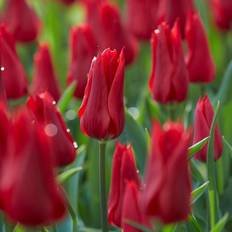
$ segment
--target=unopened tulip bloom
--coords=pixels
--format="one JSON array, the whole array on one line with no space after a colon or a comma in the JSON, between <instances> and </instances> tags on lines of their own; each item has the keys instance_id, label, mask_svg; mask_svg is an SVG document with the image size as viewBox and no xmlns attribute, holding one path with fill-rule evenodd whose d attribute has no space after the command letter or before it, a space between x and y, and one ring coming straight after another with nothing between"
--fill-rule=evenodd
<instances>
[{"instance_id":1,"label":"unopened tulip bloom","mask_svg":"<svg viewBox=\"0 0 232 232\"><path fill-rule=\"evenodd\" d=\"M39 32L40 25L40 21L34 10L30 7L26 1L27 0L7 0L6 7L3 20L7 25L14 36L15 40L21 42L31 42L35 40L36 39Z\"/></svg>"},{"instance_id":2,"label":"unopened tulip bloom","mask_svg":"<svg viewBox=\"0 0 232 232\"><path fill-rule=\"evenodd\" d=\"M210 132L210 130L214 115L214 111L211 103L208 97L206 96L204 97L199 99L197 105L196 105L194 121L194 135L193 142L194 144L209 136ZM214 146L214 159L216 160L220 158L222 154L223 151L222 138L217 124L215 129ZM207 160L207 145L205 145L205 147L194 156L195 158L204 162L208 161Z\"/></svg>"},{"instance_id":3,"label":"unopened tulip bloom","mask_svg":"<svg viewBox=\"0 0 232 232\"><path fill-rule=\"evenodd\" d=\"M124 54L123 49L120 54L115 50L106 49L95 58L92 62L90 70L88 76L88 80L87 85L85 91L84 98L79 112L80 124L82 132L91 137L98 139L111 139L115 138L120 135L124 127L125 120L124 111L123 95L124 89L124 73L125 65Z\"/></svg>"},{"instance_id":4,"label":"unopened tulip bloom","mask_svg":"<svg viewBox=\"0 0 232 232\"><path fill-rule=\"evenodd\" d=\"M215 21L220 30L229 30L232 26L232 1L230 0L209 0L211 4L214 16Z\"/></svg>"},{"instance_id":5,"label":"unopened tulip bloom","mask_svg":"<svg viewBox=\"0 0 232 232\"><path fill-rule=\"evenodd\" d=\"M213 81L215 76L215 66L209 48L208 43L207 36L205 32L204 27L197 13L191 13L193 14L189 14L188 20L186 28L186 39L188 47L187 66L189 74L189 78L191 82L193 82L208 83Z\"/></svg>"},{"instance_id":6,"label":"unopened tulip bloom","mask_svg":"<svg viewBox=\"0 0 232 232\"><path fill-rule=\"evenodd\" d=\"M77 146L74 142L71 135L68 130L62 116L56 107L55 102L50 95L46 92L43 93L29 98L29 99L27 104L29 108L34 114L37 120L43 125L44 123L45 131L50 137L52 150L57 164L58 166L62 166L67 165L74 161L76 154L76 150Z\"/></svg>"},{"instance_id":7,"label":"unopened tulip bloom","mask_svg":"<svg viewBox=\"0 0 232 232\"><path fill-rule=\"evenodd\" d=\"M137 42L133 36L131 35L122 22L119 10L116 6L111 4L107 2L102 1L102 2L97 4L93 10L93 3L89 4L87 10L88 18L88 22L92 29L96 38L98 44L101 51L108 48L115 49L119 51L123 48L125 48L125 60L126 64L131 64L134 60L137 54L138 47Z\"/></svg>"},{"instance_id":8,"label":"unopened tulip bloom","mask_svg":"<svg viewBox=\"0 0 232 232\"><path fill-rule=\"evenodd\" d=\"M56 101L58 101L60 97L60 92L58 84L57 79L53 65L51 55L49 49L48 44L41 44L39 47L37 52L34 57L34 72L32 85L31 90L32 94L38 94L45 91L48 91Z\"/></svg>"},{"instance_id":9,"label":"unopened tulip bloom","mask_svg":"<svg viewBox=\"0 0 232 232\"><path fill-rule=\"evenodd\" d=\"M150 228L149 218L146 215L143 210L143 202L141 198L141 191L136 183L132 181L128 182L127 182L125 189L125 192L123 201L122 216L122 227L124 232L138 232L142 231L130 225L130 222L134 222L147 228Z\"/></svg>"},{"instance_id":10,"label":"unopened tulip bloom","mask_svg":"<svg viewBox=\"0 0 232 232\"><path fill-rule=\"evenodd\" d=\"M14 222L29 226L39 226L53 223L64 217L66 210L66 203L62 191L56 182L53 163L53 160L49 144L49 138L45 133L43 125L37 123L26 109L24 109L14 117L11 133L8 155L4 162L4 166L1 177L0 186L0 191L3 204L3 209L8 218L9 219Z\"/></svg>"},{"instance_id":11,"label":"unopened tulip bloom","mask_svg":"<svg viewBox=\"0 0 232 232\"><path fill-rule=\"evenodd\" d=\"M157 30L154 31L151 42L152 46L152 71L149 84L151 93L154 99L158 102L164 104L176 102L181 102L185 100L187 96L189 80L188 82L188 74L184 59L184 54L182 49L182 45L180 32L179 27L177 22L171 31L170 27L166 23L162 23Z\"/></svg>"},{"instance_id":12,"label":"unopened tulip bloom","mask_svg":"<svg viewBox=\"0 0 232 232\"><path fill-rule=\"evenodd\" d=\"M124 196L125 192L126 184L128 181L132 181L136 184L139 189L140 185L140 181L137 170L134 157L133 150L131 146L124 145L117 143L113 158L112 173L111 185L108 203L108 220L110 224L120 227L122 226L122 209Z\"/></svg>"},{"instance_id":13,"label":"unopened tulip bloom","mask_svg":"<svg viewBox=\"0 0 232 232\"><path fill-rule=\"evenodd\" d=\"M3 81L3 85L5 89L7 98L11 98L16 99L26 95L27 91L27 83L26 74L22 64L21 63L17 54L16 49L15 42L13 37L4 25L0 25L0 55L1 65L0 63L1 69L1 77Z\"/></svg>"},{"instance_id":14,"label":"unopened tulip bloom","mask_svg":"<svg viewBox=\"0 0 232 232\"><path fill-rule=\"evenodd\" d=\"M167 122L162 129L159 123L155 122L153 127L152 142L151 154L147 165L145 179L145 187L143 195L143 199L146 213L152 218L156 218L165 224L170 223L176 223L182 221L187 220L190 212L191 212L191 179L188 161L188 148L190 145L190 132L186 131L181 123Z\"/></svg>"},{"instance_id":15,"label":"unopened tulip bloom","mask_svg":"<svg viewBox=\"0 0 232 232\"><path fill-rule=\"evenodd\" d=\"M149 40L152 34L152 33L157 26L159 22L159 7L160 1L156 0L127 0L127 22L128 28L137 38L142 39Z\"/></svg>"},{"instance_id":16,"label":"unopened tulip bloom","mask_svg":"<svg viewBox=\"0 0 232 232\"><path fill-rule=\"evenodd\" d=\"M74 4L73 3L77 0L60 0L63 4L68 5Z\"/></svg>"},{"instance_id":17,"label":"unopened tulip bloom","mask_svg":"<svg viewBox=\"0 0 232 232\"><path fill-rule=\"evenodd\" d=\"M79 98L83 98L85 89L87 82L87 75L90 68L91 62L93 58L97 53L97 46L91 27L88 25L84 25L75 27L71 30L70 37L70 43L71 63L69 69L67 80L68 84L70 84L74 81L78 82L77 83L77 86L75 92L75 96Z\"/></svg>"}]
</instances>

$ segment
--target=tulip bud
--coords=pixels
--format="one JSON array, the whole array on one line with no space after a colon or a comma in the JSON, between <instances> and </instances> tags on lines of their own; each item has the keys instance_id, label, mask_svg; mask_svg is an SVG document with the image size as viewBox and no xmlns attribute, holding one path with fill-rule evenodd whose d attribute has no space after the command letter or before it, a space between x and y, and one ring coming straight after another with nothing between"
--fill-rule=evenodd
<instances>
[{"instance_id":1,"label":"tulip bud","mask_svg":"<svg viewBox=\"0 0 232 232\"><path fill-rule=\"evenodd\" d=\"M145 226L146 228L150 228L151 226L148 219L143 211L142 203L143 204L141 197L141 193L137 186L138 185L133 182L128 182L126 185L126 189L125 191L123 203L122 218L122 225L123 231L128 232L139 232L141 231L130 225L130 222L134 222L142 226Z\"/></svg>"},{"instance_id":2,"label":"tulip bud","mask_svg":"<svg viewBox=\"0 0 232 232\"><path fill-rule=\"evenodd\" d=\"M138 39L142 39L149 40L151 37L152 33L157 26L159 22L159 6L160 4L158 0L127 0L127 20L128 28Z\"/></svg>"},{"instance_id":3,"label":"tulip bud","mask_svg":"<svg viewBox=\"0 0 232 232\"><path fill-rule=\"evenodd\" d=\"M151 42L152 46L152 54L153 58L151 78L149 84L151 93L154 99L159 102L163 104L175 102L181 102L185 100L187 96L188 88L188 74L184 59L184 55L183 53L180 33L178 24L177 22L171 31L169 27L166 23L162 23L157 30L154 31Z\"/></svg>"},{"instance_id":4,"label":"tulip bud","mask_svg":"<svg viewBox=\"0 0 232 232\"><path fill-rule=\"evenodd\" d=\"M77 81L77 85L76 89L75 94L76 97L81 98L84 96L84 93L87 81L87 75L90 68L91 62L93 58L97 53L97 45L91 29L88 25L84 25L82 26L76 27L71 30L70 37L71 62L67 79L68 84L70 84L74 81L76 80Z\"/></svg>"},{"instance_id":5,"label":"tulip bud","mask_svg":"<svg viewBox=\"0 0 232 232\"><path fill-rule=\"evenodd\" d=\"M29 226L38 226L50 224L62 218L66 211L65 200L60 188L56 183L53 163L50 149L48 136L44 132L43 126L37 123L26 109L24 109L14 118L9 143L9 151L4 163L4 164L0 186L1 197L3 202L3 208L8 218L14 222Z\"/></svg>"},{"instance_id":6,"label":"tulip bud","mask_svg":"<svg viewBox=\"0 0 232 232\"><path fill-rule=\"evenodd\" d=\"M133 150L131 146L122 145L118 143L117 142L115 151L113 157L112 174L111 185L108 204L108 220L110 224L120 227L122 226L122 209L123 201L125 190L125 188L127 181L134 181L137 186L140 186L140 180L138 175L134 158L134 155Z\"/></svg>"},{"instance_id":7,"label":"tulip bud","mask_svg":"<svg viewBox=\"0 0 232 232\"><path fill-rule=\"evenodd\" d=\"M39 32L40 24L38 17L33 9L29 6L25 0L7 0L7 4L3 20L7 25L14 36L15 40L21 42L31 42L35 40Z\"/></svg>"},{"instance_id":8,"label":"tulip bud","mask_svg":"<svg viewBox=\"0 0 232 232\"><path fill-rule=\"evenodd\" d=\"M47 44L42 44L38 49L38 50L34 57L34 74L31 91L34 95L38 94L45 91L48 91L56 101L58 101L60 97L60 92L58 84L53 65L52 60L50 53L49 48Z\"/></svg>"},{"instance_id":9,"label":"tulip bud","mask_svg":"<svg viewBox=\"0 0 232 232\"><path fill-rule=\"evenodd\" d=\"M200 98L197 103L195 111L194 124L194 137L193 142L194 144L209 136L212 123L214 115L214 111L211 103L208 97L206 95L204 98ZM222 138L217 124L215 129L214 136L214 159L216 160L220 158L222 154L223 151ZM207 160L207 145L205 145L205 147L194 156L195 158L204 162L208 161Z\"/></svg>"},{"instance_id":10,"label":"tulip bud","mask_svg":"<svg viewBox=\"0 0 232 232\"><path fill-rule=\"evenodd\" d=\"M229 30L232 26L232 1L230 0L209 0L212 7L213 12L215 21L220 30Z\"/></svg>"},{"instance_id":11,"label":"tulip bud","mask_svg":"<svg viewBox=\"0 0 232 232\"><path fill-rule=\"evenodd\" d=\"M120 135L124 127L125 120L124 111L123 95L124 87L124 53L122 49L120 55L114 50L106 49L93 60L91 66L88 76L88 80L83 101L79 111L80 122L81 130L86 134L91 137L99 139L111 139L115 138Z\"/></svg>"},{"instance_id":12,"label":"tulip bud","mask_svg":"<svg viewBox=\"0 0 232 232\"><path fill-rule=\"evenodd\" d=\"M52 150L57 164L58 166L62 166L67 165L74 161L76 154L76 150L77 146L67 128L60 112L56 109L55 102L50 95L46 92L42 93L33 97L30 97L27 104L29 108L34 114L36 118L40 123L44 125L45 133L50 137Z\"/></svg>"},{"instance_id":13,"label":"tulip bud","mask_svg":"<svg viewBox=\"0 0 232 232\"><path fill-rule=\"evenodd\" d=\"M0 49L1 73L1 77L3 80L3 84L5 88L6 92L7 98L12 98L14 99L19 98L27 94L27 84L26 75L23 67L20 61L16 51L15 42L12 36L4 25L0 25Z\"/></svg>"},{"instance_id":14,"label":"tulip bud","mask_svg":"<svg viewBox=\"0 0 232 232\"><path fill-rule=\"evenodd\" d=\"M87 8L88 18L88 22L92 29L94 33L96 39L101 51L108 48L115 49L119 51L123 48L125 48L125 58L126 64L131 64L134 60L137 54L138 46L137 42L134 37L130 34L123 24L121 20L121 15L120 17L119 9L114 5L112 5L106 2L102 1L101 3L89 4ZM98 5L94 8L93 7L94 5Z\"/></svg>"},{"instance_id":15,"label":"tulip bud","mask_svg":"<svg viewBox=\"0 0 232 232\"><path fill-rule=\"evenodd\" d=\"M189 74L189 78L191 82L200 82L207 83L213 81L215 76L215 67L208 45L207 37L205 33L203 25L197 13L192 13L194 14L189 14L188 20L186 28L186 39L188 46L189 49L187 59L187 66Z\"/></svg>"},{"instance_id":16,"label":"tulip bud","mask_svg":"<svg viewBox=\"0 0 232 232\"><path fill-rule=\"evenodd\" d=\"M190 133L184 130L183 124L169 122L164 125L163 130L157 122L155 122L153 127L152 142L151 155L148 161L146 170L145 181L145 187L143 195L143 201L145 205L145 211L150 217L158 219L165 224L178 222L189 219L187 218L191 210L191 179L188 161L188 148L190 144Z\"/></svg>"},{"instance_id":17,"label":"tulip bud","mask_svg":"<svg viewBox=\"0 0 232 232\"><path fill-rule=\"evenodd\" d=\"M76 1L74 0L60 0L63 4L68 5L70 5L74 3Z\"/></svg>"}]
</instances>

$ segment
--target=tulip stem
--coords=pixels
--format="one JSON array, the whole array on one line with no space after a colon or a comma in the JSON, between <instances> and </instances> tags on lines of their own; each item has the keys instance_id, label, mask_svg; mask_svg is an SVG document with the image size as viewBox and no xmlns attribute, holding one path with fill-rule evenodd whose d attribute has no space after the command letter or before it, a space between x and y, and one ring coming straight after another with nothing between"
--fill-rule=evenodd
<instances>
[{"instance_id":1,"label":"tulip stem","mask_svg":"<svg viewBox=\"0 0 232 232\"><path fill-rule=\"evenodd\" d=\"M106 196L105 171L105 158L106 142L104 141L100 141L99 144L99 180L100 198L100 206L101 218L101 222L102 232L107 232L107 205Z\"/></svg>"}]
</instances>

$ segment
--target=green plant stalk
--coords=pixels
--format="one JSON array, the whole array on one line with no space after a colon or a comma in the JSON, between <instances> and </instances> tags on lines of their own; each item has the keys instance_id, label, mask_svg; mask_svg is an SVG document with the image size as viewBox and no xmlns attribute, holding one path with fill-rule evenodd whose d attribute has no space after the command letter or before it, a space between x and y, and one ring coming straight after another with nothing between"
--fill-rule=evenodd
<instances>
[{"instance_id":1,"label":"green plant stalk","mask_svg":"<svg viewBox=\"0 0 232 232\"><path fill-rule=\"evenodd\" d=\"M100 199L100 206L101 220L101 224L102 232L107 232L107 205L106 194L105 171L105 160L106 142L104 141L100 141L99 144L99 181Z\"/></svg>"},{"instance_id":2,"label":"green plant stalk","mask_svg":"<svg viewBox=\"0 0 232 232\"><path fill-rule=\"evenodd\" d=\"M220 195L222 195L224 191L224 175L223 166L223 162L222 158L220 158L217 163L217 174L218 190Z\"/></svg>"},{"instance_id":3,"label":"green plant stalk","mask_svg":"<svg viewBox=\"0 0 232 232\"><path fill-rule=\"evenodd\" d=\"M217 210L216 211L217 205L217 187L215 177L215 169L214 152L214 133L217 119L219 111L220 105L219 101L218 103L215 112L210 131L209 141L208 145L207 160L207 173L209 184L208 189L209 211L210 227L211 229L214 228L216 220L216 216Z\"/></svg>"}]
</instances>

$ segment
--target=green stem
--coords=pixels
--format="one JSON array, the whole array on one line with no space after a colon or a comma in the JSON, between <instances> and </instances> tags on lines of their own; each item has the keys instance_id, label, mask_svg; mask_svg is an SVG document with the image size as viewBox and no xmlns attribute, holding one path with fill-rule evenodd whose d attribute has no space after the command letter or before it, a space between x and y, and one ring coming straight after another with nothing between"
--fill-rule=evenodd
<instances>
[{"instance_id":1,"label":"green stem","mask_svg":"<svg viewBox=\"0 0 232 232\"><path fill-rule=\"evenodd\" d=\"M100 198L100 204L101 220L102 232L107 232L107 205L106 196L105 172L105 158L106 142L102 141L100 141L99 144L99 180Z\"/></svg>"}]
</instances>

